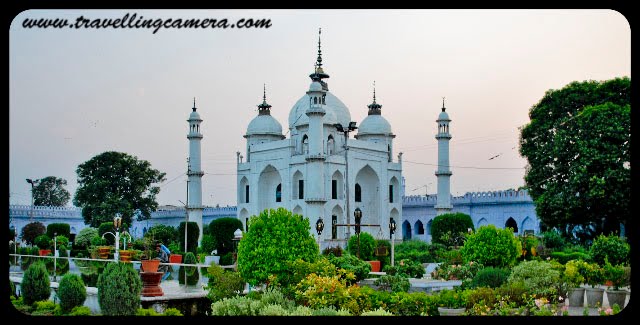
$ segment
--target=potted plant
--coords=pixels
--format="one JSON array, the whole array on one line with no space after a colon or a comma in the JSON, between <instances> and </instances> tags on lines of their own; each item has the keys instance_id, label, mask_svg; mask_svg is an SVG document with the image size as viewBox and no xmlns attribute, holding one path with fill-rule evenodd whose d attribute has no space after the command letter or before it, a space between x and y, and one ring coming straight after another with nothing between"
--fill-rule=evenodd
<instances>
[{"instance_id":1,"label":"potted plant","mask_svg":"<svg viewBox=\"0 0 640 325\"><path fill-rule=\"evenodd\" d=\"M44 234L35 238L34 242L39 249L39 256L46 256L52 253L50 249L52 244L52 241L50 237L45 234Z\"/></svg>"},{"instance_id":2,"label":"potted plant","mask_svg":"<svg viewBox=\"0 0 640 325\"><path fill-rule=\"evenodd\" d=\"M465 314L467 301L465 291L450 290L446 289L442 289L438 295L438 311L441 316L456 316Z\"/></svg>"},{"instance_id":3,"label":"potted plant","mask_svg":"<svg viewBox=\"0 0 640 325\"><path fill-rule=\"evenodd\" d=\"M565 264L565 268L563 274L563 281L567 284L568 288L568 298L570 307L584 307L585 288L581 287L585 280L584 276L579 271L584 268L585 261L580 260L571 260Z\"/></svg>"},{"instance_id":4,"label":"potted plant","mask_svg":"<svg viewBox=\"0 0 640 325\"><path fill-rule=\"evenodd\" d=\"M141 272L150 272L154 273L158 271L160 260L153 259L154 251L155 244L154 243L153 238L145 237L144 240L144 253L141 259Z\"/></svg>"},{"instance_id":5,"label":"potted plant","mask_svg":"<svg viewBox=\"0 0 640 325\"><path fill-rule=\"evenodd\" d=\"M603 283L604 279L604 271L600 265L596 263L585 263L581 269L581 274L585 278L585 282L591 287L585 289L586 295L587 303L590 308L594 308L602 305L603 301L604 290L603 288L595 287Z\"/></svg>"},{"instance_id":6,"label":"potted plant","mask_svg":"<svg viewBox=\"0 0 640 325\"><path fill-rule=\"evenodd\" d=\"M626 298L628 291L626 290L621 290L621 287L624 287L628 285L630 281L630 267L625 267L621 265L612 266L605 258L604 276L607 280L611 281L611 284L606 291L607 298L610 307L617 303L620 308L624 308Z\"/></svg>"},{"instance_id":7,"label":"potted plant","mask_svg":"<svg viewBox=\"0 0 640 325\"><path fill-rule=\"evenodd\" d=\"M183 255L182 255L178 244L174 242L173 242L168 245L169 250L172 252L169 256L169 262L172 263L182 263L182 261Z\"/></svg>"}]
</instances>

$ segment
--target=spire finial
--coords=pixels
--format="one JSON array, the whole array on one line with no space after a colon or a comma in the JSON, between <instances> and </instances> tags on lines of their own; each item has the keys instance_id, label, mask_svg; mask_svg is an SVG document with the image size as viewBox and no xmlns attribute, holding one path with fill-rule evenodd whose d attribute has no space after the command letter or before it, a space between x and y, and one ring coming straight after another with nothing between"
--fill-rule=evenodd
<instances>
[{"instance_id":1,"label":"spire finial","mask_svg":"<svg viewBox=\"0 0 640 325\"><path fill-rule=\"evenodd\" d=\"M376 103L376 99L375 84L375 79L373 82L373 103Z\"/></svg>"},{"instance_id":2,"label":"spire finial","mask_svg":"<svg viewBox=\"0 0 640 325\"><path fill-rule=\"evenodd\" d=\"M193 107L192 109L195 113L196 109L196 101L194 96L193 103Z\"/></svg>"},{"instance_id":3,"label":"spire finial","mask_svg":"<svg viewBox=\"0 0 640 325\"><path fill-rule=\"evenodd\" d=\"M442 97L443 102L442 111L444 112L446 108L445 107L445 97Z\"/></svg>"},{"instance_id":4,"label":"spire finial","mask_svg":"<svg viewBox=\"0 0 640 325\"><path fill-rule=\"evenodd\" d=\"M263 84L263 102L266 103L266 84L267 83Z\"/></svg>"},{"instance_id":5,"label":"spire finial","mask_svg":"<svg viewBox=\"0 0 640 325\"><path fill-rule=\"evenodd\" d=\"M321 67L322 66L321 49L321 28L319 28L318 48L318 53L317 64L316 62L317 67Z\"/></svg>"},{"instance_id":6,"label":"spire finial","mask_svg":"<svg viewBox=\"0 0 640 325\"><path fill-rule=\"evenodd\" d=\"M260 105L256 106L258 107L259 115L270 115L270 109L272 106L267 103L266 100L266 84L267 83L263 84L263 101Z\"/></svg>"}]
</instances>

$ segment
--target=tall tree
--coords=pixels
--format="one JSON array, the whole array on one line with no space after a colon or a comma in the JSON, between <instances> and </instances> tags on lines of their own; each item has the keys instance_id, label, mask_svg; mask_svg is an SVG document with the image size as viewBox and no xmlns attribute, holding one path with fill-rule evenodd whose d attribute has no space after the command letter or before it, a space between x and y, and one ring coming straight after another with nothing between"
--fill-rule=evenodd
<instances>
[{"instance_id":1,"label":"tall tree","mask_svg":"<svg viewBox=\"0 0 640 325\"><path fill-rule=\"evenodd\" d=\"M587 240L602 232L609 233L619 229L620 223L627 224L630 219L630 194L631 190L630 153L630 115L631 93L630 78L624 77L600 82L596 81L574 82L559 90L548 90L540 101L529 110L530 122L521 129L520 142L520 153L529 163L525 176L527 187L535 203L537 215L546 226L558 228L568 234L577 231Z\"/></svg>"},{"instance_id":2,"label":"tall tree","mask_svg":"<svg viewBox=\"0 0 640 325\"><path fill-rule=\"evenodd\" d=\"M63 187L67 185L67 180L48 175L47 177L40 179L36 186L33 187L34 206L65 206L68 202L70 198L70 193Z\"/></svg>"},{"instance_id":3,"label":"tall tree","mask_svg":"<svg viewBox=\"0 0 640 325\"><path fill-rule=\"evenodd\" d=\"M121 223L130 225L134 214L138 215L138 220L150 219L152 211L157 209L156 195L160 192L160 187L151 185L164 181L166 174L152 168L149 162L124 153L109 151L96 156L78 166L76 172L78 176L78 187L75 194L74 205L81 207L85 223L96 228L103 222L111 222L116 213L120 213L123 219Z\"/></svg>"}]
</instances>

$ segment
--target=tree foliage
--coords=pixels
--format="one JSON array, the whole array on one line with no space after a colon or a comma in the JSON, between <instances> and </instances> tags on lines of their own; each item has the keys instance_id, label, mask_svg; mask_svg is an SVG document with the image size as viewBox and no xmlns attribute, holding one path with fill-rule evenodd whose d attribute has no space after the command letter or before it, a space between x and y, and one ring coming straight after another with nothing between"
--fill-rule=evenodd
<instances>
[{"instance_id":1,"label":"tree foliage","mask_svg":"<svg viewBox=\"0 0 640 325\"><path fill-rule=\"evenodd\" d=\"M499 229L492 225L486 225L480 227L476 232L469 235L463 247L459 250L465 263L476 262L486 266L505 267L513 266L516 262L516 260L521 254L522 247L520 241L515 237L511 228Z\"/></svg>"},{"instance_id":2,"label":"tree foliage","mask_svg":"<svg viewBox=\"0 0 640 325\"><path fill-rule=\"evenodd\" d=\"M74 245L79 247L83 247L86 248L91 245L91 240L93 237L97 237L99 236L98 231L98 229L91 227L85 227L79 232L75 239Z\"/></svg>"},{"instance_id":3,"label":"tree foliage","mask_svg":"<svg viewBox=\"0 0 640 325\"><path fill-rule=\"evenodd\" d=\"M187 228L187 252L192 252L193 254L197 254L198 243L199 235L199 228L197 223L189 220ZM177 231L179 242L180 247L181 251L185 246L185 240L184 242L185 234L185 223L184 221L179 224Z\"/></svg>"},{"instance_id":4,"label":"tree foliage","mask_svg":"<svg viewBox=\"0 0 640 325\"><path fill-rule=\"evenodd\" d=\"M459 246L463 244L464 240L464 236L468 233L468 229L474 230L474 226L471 217L467 214L457 212L455 213L446 213L435 217L432 222L431 229L432 242L450 246Z\"/></svg>"},{"instance_id":5,"label":"tree foliage","mask_svg":"<svg viewBox=\"0 0 640 325\"><path fill-rule=\"evenodd\" d=\"M98 301L103 314L109 316L130 316L135 315L140 305L140 296L142 288L142 281L139 273L133 268L133 264L129 263L106 263L108 264L98 278L97 284L98 292Z\"/></svg>"},{"instance_id":6,"label":"tree foliage","mask_svg":"<svg viewBox=\"0 0 640 325\"><path fill-rule=\"evenodd\" d=\"M21 239L25 241L28 245L34 245L37 237L46 233L46 227L40 222L31 222L23 227L21 234Z\"/></svg>"},{"instance_id":7,"label":"tree foliage","mask_svg":"<svg viewBox=\"0 0 640 325\"><path fill-rule=\"evenodd\" d=\"M49 275L43 262L39 261L30 265L24 274L21 284L21 292L25 305L32 305L38 301L46 300L50 297L51 291L50 286Z\"/></svg>"},{"instance_id":8,"label":"tree foliage","mask_svg":"<svg viewBox=\"0 0 640 325\"><path fill-rule=\"evenodd\" d=\"M151 167L149 162L124 153L111 151L102 153L79 165L76 171L78 178L78 186L74 199L74 204L82 208L82 213L85 223L93 227L97 227L103 222L111 222L116 213L120 213L123 218L122 222L131 225L134 214L138 215L138 220L150 219L152 211L157 209L156 195L160 192L160 188L152 185L165 180L165 174Z\"/></svg>"},{"instance_id":9,"label":"tree foliage","mask_svg":"<svg viewBox=\"0 0 640 325\"><path fill-rule=\"evenodd\" d=\"M40 179L38 183L33 187L32 196L33 194L34 205L39 206L64 206L70 201L70 193L63 187L67 185L67 180L53 176L47 176L47 177Z\"/></svg>"},{"instance_id":10,"label":"tree foliage","mask_svg":"<svg viewBox=\"0 0 640 325\"><path fill-rule=\"evenodd\" d=\"M283 207L276 210L272 209L262 211L259 216L251 216L249 231L245 233L238 246L238 270L246 281L252 285L266 282L270 275L279 275L287 269L287 262L299 259L309 262L314 262L319 256L318 246L310 232L310 222L308 218L302 218L298 215L294 215Z\"/></svg>"},{"instance_id":11,"label":"tree foliage","mask_svg":"<svg viewBox=\"0 0 640 325\"><path fill-rule=\"evenodd\" d=\"M588 241L601 232L609 233L619 229L619 223L627 224L630 219L631 174L630 169L630 119L631 87L629 78L625 77L600 82L596 81L574 82L559 90L548 90L540 101L529 110L530 122L521 129L520 140L520 154L527 159L529 164L525 177L527 187L535 203L537 215L546 226L560 228L567 234L578 232Z\"/></svg>"}]
</instances>

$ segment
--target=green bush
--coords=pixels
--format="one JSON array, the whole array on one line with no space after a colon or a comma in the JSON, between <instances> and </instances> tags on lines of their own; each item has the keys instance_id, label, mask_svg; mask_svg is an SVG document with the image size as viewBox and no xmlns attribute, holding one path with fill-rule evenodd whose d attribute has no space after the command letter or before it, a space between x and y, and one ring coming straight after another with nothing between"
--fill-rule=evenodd
<instances>
[{"instance_id":1,"label":"green bush","mask_svg":"<svg viewBox=\"0 0 640 325\"><path fill-rule=\"evenodd\" d=\"M69 247L69 240L66 236L60 235L59 235L55 237L56 245L59 250L61 246ZM51 238L53 238L52 236Z\"/></svg>"},{"instance_id":2,"label":"green bush","mask_svg":"<svg viewBox=\"0 0 640 325\"><path fill-rule=\"evenodd\" d=\"M404 275L385 275L381 276L374 281L374 285L379 286L379 289L384 290L389 290L393 292L408 292L411 286L409 279Z\"/></svg>"},{"instance_id":3,"label":"green bush","mask_svg":"<svg viewBox=\"0 0 640 325\"><path fill-rule=\"evenodd\" d=\"M467 304L466 308L472 308L477 305L489 306L493 306L497 301L497 295L493 287L485 286L479 286L474 289L469 291L467 298Z\"/></svg>"},{"instance_id":4,"label":"green bush","mask_svg":"<svg viewBox=\"0 0 640 325\"><path fill-rule=\"evenodd\" d=\"M9 281L10 285L10 297L16 297L16 293L15 286L13 282L14 281Z\"/></svg>"},{"instance_id":5,"label":"green bush","mask_svg":"<svg viewBox=\"0 0 640 325\"><path fill-rule=\"evenodd\" d=\"M271 305L278 305L282 307L286 310L291 310L295 308L295 302L292 300L287 298L279 288L270 287L265 290L259 300L266 306Z\"/></svg>"},{"instance_id":6,"label":"green bush","mask_svg":"<svg viewBox=\"0 0 640 325\"><path fill-rule=\"evenodd\" d=\"M508 279L510 283L522 281L530 294L536 294L545 297L551 301L555 301L555 299L560 292L561 276L560 272L558 270L554 269L551 263L543 261L525 261L513 267Z\"/></svg>"},{"instance_id":7,"label":"green bush","mask_svg":"<svg viewBox=\"0 0 640 325\"><path fill-rule=\"evenodd\" d=\"M371 264L358 258L354 255L346 254L340 257L336 257L329 255L328 258L329 262L334 265L338 268L344 269L354 274L355 276L353 283L364 279L368 277L372 269Z\"/></svg>"},{"instance_id":8,"label":"green bush","mask_svg":"<svg viewBox=\"0 0 640 325\"><path fill-rule=\"evenodd\" d=\"M103 314L109 316L120 316L135 315L140 305L140 296L142 288L142 282L139 273L133 268L133 264L129 263L108 263L103 272L99 275L97 283L98 295L98 301Z\"/></svg>"},{"instance_id":9,"label":"green bush","mask_svg":"<svg viewBox=\"0 0 640 325\"><path fill-rule=\"evenodd\" d=\"M496 288L507 282L508 278L510 274L510 270L501 268L487 267L478 271L478 272L473 279L471 285L472 288L483 287Z\"/></svg>"},{"instance_id":10,"label":"green bush","mask_svg":"<svg viewBox=\"0 0 640 325\"><path fill-rule=\"evenodd\" d=\"M66 315L70 316L91 316L92 314L90 308L86 306L77 306L72 309L69 314Z\"/></svg>"},{"instance_id":11,"label":"green bush","mask_svg":"<svg viewBox=\"0 0 640 325\"><path fill-rule=\"evenodd\" d=\"M521 254L521 247L520 243L509 228L505 229L499 229L492 225L486 225L479 228L478 231L468 236L466 241L460 252L464 261L467 262L473 261L478 262L485 266L507 267L514 265L517 259Z\"/></svg>"},{"instance_id":12,"label":"green bush","mask_svg":"<svg viewBox=\"0 0 640 325\"><path fill-rule=\"evenodd\" d=\"M473 231L475 229L471 217L467 214L456 212L458 213L446 213L435 217L432 222L431 229L432 242L446 245L447 246L458 246L462 245L469 228Z\"/></svg>"},{"instance_id":13,"label":"green bush","mask_svg":"<svg viewBox=\"0 0 640 325\"><path fill-rule=\"evenodd\" d=\"M84 284L80 276L75 274L67 273L62 279L59 284L57 295L60 301L60 305L62 309L62 311L66 313L71 311L75 307L82 306L86 298L86 289Z\"/></svg>"},{"instance_id":14,"label":"green bush","mask_svg":"<svg viewBox=\"0 0 640 325\"><path fill-rule=\"evenodd\" d=\"M185 277L186 279L186 285L196 285L199 280L199 274L197 266L180 266L179 271L179 284L185 284ZM183 264L198 264L195 256L192 252L188 252L184 257Z\"/></svg>"},{"instance_id":15,"label":"green bush","mask_svg":"<svg viewBox=\"0 0 640 325\"><path fill-rule=\"evenodd\" d=\"M309 274L314 273L323 276L334 276L338 274L337 267L329 261L327 257L323 256L312 262L308 262L301 259L287 262L285 270L277 276L272 276L269 280L269 287L277 286L288 296L292 297L295 290L295 286Z\"/></svg>"},{"instance_id":16,"label":"green bush","mask_svg":"<svg viewBox=\"0 0 640 325\"><path fill-rule=\"evenodd\" d=\"M393 314L387 311L382 308L378 308L378 309L370 311L366 311L360 314L360 316L393 316Z\"/></svg>"},{"instance_id":17,"label":"green bush","mask_svg":"<svg viewBox=\"0 0 640 325\"><path fill-rule=\"evenodd\" d=\"M594 240L592 245L591 245L589 253L593 261L602 266L605 265L605 257L612 265L625 264L623 265L629 264L629 260L630 246L624 238L614 235L605 236L601 234Z\"/></svg>"},{"instance_id":18,"label":"green bush","mask_svg":"<svg viewBox=\"0 0 640 325\"><path fill-rule=\"evenodd\" d=\"M239 297L227 298L211 303L211 316L257 316L259 311L263 306L261 302L244 296L237 296Z\"/></svg>"},{"instance_id":19,"label":"green bush","mask_svg":"<svg viewBox=\"0 0 640 325\"><path fill-rule=\"evenodd\" d=\"M414 261L408 260L403 259L396 262L394 266L388 265L383 268L384 272L390 275L402 275L406 277L415 278L422 278L425 272L425 270L422 264Z\"/></svg>"},{"instance_id":20,"label":"green bush","mask_svg":"<svg viewBox=\"0 0 640 325\"><path fill-rule=\"evenodd\" d=\"M101 236L97 236L92 238L91 239L90 241L91 245L89 246L103 246L107 245L107 242L106 237L108 237L109 236L105 236L105 238L99 237Z\"/></svg>"},{"instance_id":21,"label":"green bush","mask_svg":"<svg viewBox=\"0 0 640 325\"><path fill-rule=\"evenodd\" d=\"M187 228L187 251L197 255L199 232L200 231L197 223L190 221ZM184 239L185 229L185 222L180 222L178 229L178 235L180 247L184 247L185 245Z\"/></svg>"},{"instance_id":22,"label":"green bush","mask_svg":"<svg viewBox=\"0 0 640 325\"><path fill-rule=\"evenodd\" d=\"M104 222L99 225L98 229L98 233L101 238L105 233L110 232L115 234L115 229L113 223L114 222ZM106 242L106 245L112 246L115 244L115 240L114 236L108 235L107 234L104 238Z\"/></svg>"},{"instance_id":23,"label":"green bush","mask_svg":"<svg viewBox=\"0 0 640 325\"><path fill-rule=\"evenodd\" d=\"M252 285L264 283L270 275L278 275L285 271L287 262L299 259L311 262L315 261L319 256L318 246L310 231L309 219L295 216L289 211L283 208L279 208L275 210L265 210L257 217L252 217L250 222L251 226L238 245L238 269L244 279Z\"/></svg>"},{"instance_id":24,"label":"green bush","mask_svg":"<svg viewBox=\"0 0 640 325\"><path fill-rule=\"evenodd\" d=\"M359 258L365 261L373 260L373 255L376 243L376 241L372 235L366 232L361 232L359 236L359 245L358 242L358 236L355 235L350 237L346 248L348 252L356 257L359 251Z\"/></svg>"},{"instance_id":25,"label":"green bush","mask_svg":"<svg viewBox=\"0 0 640 325\"><path fill-rule=\"evenodd\" d=\"M208 291L207 297L213 302L236 296L241 293L245 285L244 281L238 272L226 270L215 264L213 264L207 268L208 285L204 288Z\"/></svg>"},{"instance_id":26,"label":"green bush","mask_svg":"<svg viewBox=\"0 0 640 325\"><path fill-rule=\"evenodd\" d=\"M542 242L545 248L555 251L561 250L565 247L566 243L565 239L562 236L560 232L555 229L553 229L541 233L542 238Z\"/></svg>"},{"instance_id":27,"label":"green bush","mask_svg":"<svg viewBox=\"0 0 640 325\"><path fill-rule=\"evenodd\" d=\"M225 254L220 257L219 265L224 266L226 266L234 264L234 254L231 252Z\"/></svg>"},{"instance_id":28,"label":"green bush","mask_svg":"<svg viewBox=\"0 0 640 325\"><path fill-rule=\"evenodd\" d=\"M211 252L216 249L216 243L214 237L208 234L207 235L203 235L202 242L201 240L201 245L202 251L208 255L212 255Z\"/></svg>"},{"instance_id":29,"label":"green bush","mask_svg":"<svg viewBox=\"0 0 640 325\"><path fill-rule=\"evenodd\" d=\"M46 227L40 222L31 222L26 225L22 228L21 235L21 239L29 245L34 245L37 237L46 233Z\"/></svg>"},{"instance_id":30,"label":"green bush","mask_svg":"<svg viewBox=\"0 0 640 325\"><path fill-rule=\"evenodd\" d=\"M30 265L24 273L21 283L21 295L25 305L33 305L36 301L48 300L51 294L49 275L43 262L39 261Z\"/></svg>"},{"instance_id":31,"label":"green bush","mask_svg":"<svg viewBox=\"0 0 640 325\"><path fill-rule=\"evenodd\" d=\"M553 259L557 260L560 264L565 264L569 261L574 260L578 260L589 261L591 258L588 254L579 252L574 252L568 253L561 251L557 252L552 252L550 256Z\"/></svg>"},{"instance_id":32,"label":"green bush","mask_svg":"<svg viewBox=\"0 0 640 325\"><path fill-rule=\"evenodd\" d=\"M328 255L332 254L332 255L337 257L342 256L343 252L343 250L340 246L336 246L334 247L329 247L325 248L322 252L322 255Z\"/></svg>"},{"instance_id":33,"label":"green bush","mask_svg":"<svg viewBox=\"0 0 640 325\"><path fill-rule=\"evenodd\" d=\"M50 249L52 245L52 242L50 237L45 234L36 237L35 239L35 245L39 248L44 250L46 249Z\"/></svg>"},{"instance_id":34,"label":"green bush","mask_svg":"<svg viewBox=\"0 0 640 325\"><path fill-rule=\"evenodd\" d=\"M466 308L468 300L469 291L452 290L446 289L442 289L437 293L438 305L439 307L454 308Z\"/></svg>"},{"instance_id":35,"label":"green bush","mask_svg":"<svg viewBox=\"0 0 640 325\"><path fill-rule=\"evenodd\" d=\"M220 256L235 251L233 237L234 239L234 232L238 229L243 230L243 223L239 219L230 217L225 217L212 220L209 224L209 233L213 238L216 244L215 248Z\"/></svg>"},{"instance_id":36,"label":"green bush","mask_svg":"<svg viewBox=\"0 0 640 325\"><path fill-rule=\"evenodd\" d=\"M162 224L156 224L148 229L146 233L145 233L143 237L150 239L155 242L159 242L167 246L174 242L178 242L178 231L175 227L169 226ZM183 234L184 237L184 228L182 228ZM180 247L184 247L183 243Z\"/></svg>"},{"instance_id":37,"label":"green bush","mask_svg":"<svg viewBox=\"0 0 640 325\"><path fill-rule=\"evenodd\" d=\"M321 307L318 309L314 309L312 312L312 316L351 316L351 314L348 310L344 309L336 310L334 307L331 306L327 307Z\"/></svg>"},{"instance_id":38,"label":"green bush","mask_svg":"<svg viewBox=\"0 0 640 325\"><path fill-rule=\"evenodd\" d=\"M424 292L414 292L410 293L398 292L392 295L386 309L393 314L399 316L415 316L438 315L437 309L438 305L438 294L427 294Z\"/></svg>"},{"instance_id":39,"label":"green bush","mask_svg":"<svg viewBox=\"0 0 640 325\"><path fill-rule=\"evenodd\" d=\"M57 232L58 237L59 236L64 236L67 238L71 237L70 236L70 225L65 223L50 223L49 225L48 223L46 230L46 234L52 239Z\"/></svg>"}]
</instances>

